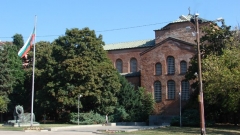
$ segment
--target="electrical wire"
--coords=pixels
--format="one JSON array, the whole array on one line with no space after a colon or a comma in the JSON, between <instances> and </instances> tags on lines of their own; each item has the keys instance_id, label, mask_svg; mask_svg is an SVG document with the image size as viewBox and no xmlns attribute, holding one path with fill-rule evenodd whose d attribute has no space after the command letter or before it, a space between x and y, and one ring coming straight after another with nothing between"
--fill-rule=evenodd
<instances>
[{"instance_id":1,"label":"electrical wire","mask_svg":"<svg viewBox=\"0 0 240 135\"><path fill-rule=\"evenodd\" d=\"M135 26L120 28L118 28L105 30L95 31L98 32L106 32L117 31L130 29L144 27L156 25L167 23L168 23L172 22L170 21L166 22L163 22L151 24L143 25ZM49 37L62 36L60 35L44 35L40 36L35 36L38 37ZM1 38L13 38L11 37L0 37Z\"/></svg>"}]
</instances>

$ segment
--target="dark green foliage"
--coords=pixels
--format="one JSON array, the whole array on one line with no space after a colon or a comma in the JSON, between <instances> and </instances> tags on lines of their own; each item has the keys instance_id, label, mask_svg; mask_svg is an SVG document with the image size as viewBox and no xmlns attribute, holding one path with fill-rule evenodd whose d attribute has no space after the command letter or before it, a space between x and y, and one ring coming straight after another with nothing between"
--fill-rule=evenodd
<instances>
[{"instance_id":1,"label":"dark green foliage","mask_svg":"<svg viewBox=\"0 0 240 135\"><path fill-rule=\"evenodd\" d=\"M79 113L79 124L82 125L98 124L102 124L105 123L105 116L101 116L100 114L96 113L95 113L92 111L88 112L90 113ZM76 124L78 123L78 113L71 113L70 116L70 122Z\"/></svg>"},{"instance_id":2,"label":"dark green foliage","mask_svg":"<svg viewBox=\"0 0 240 135\"><path fill-rule=\"evenodd\" d=\"M219 27L215 24L212 24L202 28L203 33L205 34L204 36L200 38L200 48L202 59L203 59L209 55L210 54L221 55L223 50L229 47L231 47L230 42L233 42L233 32L230 31L230 26ZM193 74L198 72L197 58L197 54L191 59L190 64L188 71L188 72L185 77L187 78L185 79L191 80L196 79L196 76Z\"/></svg>"},{"instance_id":3,"label":"dark green foliage","mask_svg":"<svg viewBox=\"0 0 240 135\"><path fill-rule=\"evenodd\" d=\"M35 86L36 94L35 99L37 108L43 115L44 112L59 120L61 114L65 112L76 112L77 110L78 97L81 93L83 96L80 100L80 107L82 112L94 111L103 114L111 113L114 111L117 101L116 93L119 91L120 85L117 73L103 48L104 43L102 40L102 36L97 37L94 31L84 28L80 30L76 28L70 30L66 30L65 36L61 36L52 43L42 42L37 43L36 48L36 67L35 72L36 80ZM31 73L31 69L28 69L29 76ZM30 75L28 80L30 81Z\"/></svg>"},{"instance_id":4,"label":"dark green foliage","mask_svg":"<svg viewBox=\"0 0 240 135\"><path fill-rule=\"evenodd\" d=\"M5 45L4 44L3 49L0 50L0 70L1 68L0 73L0 95L8 96L8 94L12 93L13 89L14 77L12 76L12 72L13 72L10 67L11 67L10 65L11 59L9 59L9 57L11 46L9 45Z\"/></svg>"},{"instance_id":5,"label":"dark green foliage","mask_svg":"<svg viewBox=\"0 0 240 135\"><path fill-rule=\"evenodd\" d=\"M129 115L126 111L123 106L119 106L121 107L117 107L114 112L115 113L110 116L109 115L109 119L110 119L115 122L121 122L128 121L129 117Z\"/></svg>"},{"instance_id":6,"label":"dark green foliage","mask_svg":"<svg viewBox=\"0 0 240 135\"><path fill-rule=\"evenodd\" d=\"M13 85L13 90L11 94L9 94L9 98L11 101L9 105L9 107L10 111L14 111L13 110L16 105L23 105L24 101L26 101L26 96L25 98L26 91L24 87L25 75L25 71L23 69L22 62L21 58L17 55L18 50L16 46L14 45L12 46L11 47L11 51L9 51L9 58L10 68L12 72L11 73L14 79L13 82L12 87Z\"/></svg>"},{"instance_id":7,"label":"dark green foliage","mask_svg":"<svg viewBox=\"0 0 240 135\"><path fill-rule=\"evenodd\" d=\"M240 55L240 48L238 47L231 47L231 49L227 49L223 50L223 54L219 56L214 55L210 55L204 59L204 63L206 63L203 68L205 69L204 76L204 80L206 80L205 87L206 88L205 95L205 99L207 102L206 106L209 112L208 113L212 118L216 119L216 117L222 116L226 114L228 114L227 118L232 118L238 115L240 103L239 97L240 95L240 84L239 86L240 77L239 79L240 73L240 65L239 63L240 59L239 53Z\"/></svg>"},{"instance_id":8,"label":"dark green foliage","mask_svg":"<svg viewBox=\"0 0 240 135\"><path fill-rule=\"evenodd\" d=\"M198 110L194 109L189 109L191 110L186 110L183 112L182 119L183 117L182 122L183 126L199 126L200 124L200 115Z\"/></svg>"},{"instance_id":9,"label":"dark green foliage","mask_svg":"<svg viewBox=\"0 0 240 135\"><path fill-rule=\"evenodd\" d=\"M138 90L135 90L134 86L129 83L125 78L124 76L119 75L121 85L122 85L120 90L118 94L117 93L118 101L118 108L123 108L125 109L117 110L116 110L115 114L121 113L125 117L116 118L115 116L115 120L126 121L133 121L140 122L145 121L147 120L149 115L153 110L154 101L151 95L152 94L147 93L143 88L139 88Z\"/></svg>"},{"instance_id":10,"label":"dark green foliage","mask_svg":"<svg viewBox=\"0 0 240 135\"><path fill-rule=\"evenodd\" d=\"M182 119L182 126L192 127L196 127L200 126L200 115L198 110L196 109L187 109L189 110L184 110L182 114L181 121ZM174 117L171 122L171 124L170 122L171 126L179 126L180 124L180 117ZM212 121L206 120L205 125L208 126L213 126L215 123Z\"/></svg>"},{"instance_id":11,"label":"dark green foliage","mask_svg":"<svg viewBox=\"0 0 240 135\"><path fill-rule=\"evenodd\" d=\"M54 70L56 67L56 63L57 63L51 55L52 55L53 47L55 47L48 42L38 42L36 45L36 55L35 76L35 110L38 114L37 117L42 119L42 115L45 114L52 119L53 119L59 116L56 113L57 107L58 109L57 102L57 101L54 96L49 91L53 89L55 88L53 88L49 89L49 86L55 86L52 83L56 74ZM27 73L28 80L28 84L31 83L32 79L32 63L30 63L29 69L25 69ZM32 53L29 53L29 58L32 58ZM28 90L31 91L31 87L27 87ZM31 97L31 95L28 96Z\"/></svg>"},{"instance_id":12,"label":"dark green foliage","mask_svg":"<svg viewBox=\"0 0 240 135\"><path fill-rule=\"evenodd\" d=\"M2 113L7 112L8 108L7 106L9 102L10 102L8 97L4 95L1 95L0 98L0 113Z\"/></svg>"},{"instance_id":13,"label":"dark green foliage","mask_svg":"<svg viewBox=\"0 0 240 135\"><path fill-rule=\"evenodd\" d=\"M36 44L36 51L35 80L34 111L37 119L42 119L44 113L48 119L64 122L70 122L70 117L68 113L77 112L79 94L84 95L80 98L79 103L81 112L96 112L103 115L109 114L109 119L113 119L117 121L145 121L148 119L148 115L152 112L154 103L152 96L148 94L142 87L135 91L133 86L127 82L125 78L119 75L112 65L112 62L108 59L106 51L103 48L104 43L101 35L97 37L94 31L88 28L76 29L67 29L65 35L58 38L52 43L42 41L37 43ZM32 62L33 54L31 50L28 54L28 59L29 63L28 67L24 69L25 73L25 80L22 79L23 74L19 75L18 83L15 82L11 85L18 86L11 99L14 99L16 94L18 96L16 100L12 102L12 105L18 103L24 106L26 112L30 112L30 108L32 89ZM95 121L84 119L85 123L97 123ZM20 84L24 84L24 89L22 88ZM120 89L121 83L122 85L121 92ZM94 120L98 118L90 118ZM16 43L21 42L17 40ZM18 34L15 38L19 37ZM88 119L90 116L86 116Z\"/></svg>"},{"instance_id":14,"label":"dark green foliage","mask_svg":"<svg viewBox=\"0 0 240 135\"><path fill-rule=\"evenodd\" d=\"M203 31L206 35L201 38L202 70L203 76L203 84L205 115L206 121L211 120L219 122L231 122L231 118L237 118L240 104L239 99L239 73L240 69L239 62L239 45L240 45L238 32L231 31L229 27L226 26L222 27L218 27L214 24L204 28ZM195 90L190 99L188 104L185 108L193 108L197 109L197 106L199 106L198 99L198 82L192 84L192 86ZM186 78L190 80L196 79L196 76L193 74L198 71L197 61L196 56L192 58L190 66L187 73Z\"/></svg>"},{"instance_id":15,"label":"dark green foliage","mask_svg":"<svg viewBox=\"0 0 240 135\"><path fill-rule=\"evenodd\" d=\"M228 43L233 41L232 36L233 38L233 34L231 30L230 32L231 26L225 27L227 26L221 27L219 27L215 24L211 24L210 26L203 28L203 31L205 35L200 39L201 47L201 51L203 56L205 57L210 54L220 55L224 52L221 52L228 47Z\"/></svg>"},{"instance_id":16,"label":"dark green foliage","mask_svg":"<svg viewBox=\"0 0 240 135\"><path fill-rule=\"evenodd\" d=\"M21 60L17 55L17 51L16 47L9 43L5 44L1 50L0 48L0 70L0 95L4 101L3 103L5 104L3 108L0 108L1 112L6 112L7 110L7 106L5 106L9 103L10 99L9 96L16 90L19 88L22 83L24 79L24 74L21 67L22 65Z\"/></svg>"},{"instance_id":17,"label":"dark green foliage","mask_svg":"<svg viewBox=\"0 0 240 135\"><path fill-rule=\"evenodd\" d=\"M140 91L142 92L141 97L141 99L143 106L141 109L142 110L140 120L142 121L146 121L147 123L150 114L153 112L154 108L155 101L154 100L151 93L149 92L147 92L143 89L145 88L140 87L139 90Z\"/></svg>"},{"instance_id":18,"label":"dark green foliage","mask_svg":"<svg viewBox=\"0 0 240 135\"><path fill-rule=\"evenodd\" d=\"M192 109L199 109L199 99L198 101L199 90L197 86L198 86L198 82L194 82L192 85L193 88L197 88L190 94L190 97L184 108L185 109L189 109L187 108Z\"/></svg>"},{"instance_id":19,"label":"dark green foliage","mask_svg":"<svg viewBox=\"0 0 240 135\"><path fill-rule=\"evenodd\" d=\"M24 44L23 36L20 34L16 34L12 37L13 39L13 44L17 46L17 50L21 50L20 49Z\"/></svg>"}]
</instances>

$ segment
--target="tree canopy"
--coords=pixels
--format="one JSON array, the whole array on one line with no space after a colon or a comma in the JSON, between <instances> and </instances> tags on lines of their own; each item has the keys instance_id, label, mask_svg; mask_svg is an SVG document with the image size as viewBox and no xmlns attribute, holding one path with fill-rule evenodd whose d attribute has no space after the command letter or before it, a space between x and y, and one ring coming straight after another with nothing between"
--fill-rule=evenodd
<instances>
[{"instance_id":1,"label":"tree canopy","mask_svg":"<svg viewBox=\"0 0 240 135\"><path fill-rule=\"evenodd\" d=\"M19 50L24 44L23 36L20 34L16 34L12 37L13 39L13 44L17 46L17 50Z\"/></svg>"},{"instance_id":2,"label":"tree canopy","mask_svg":"<svg viewBox=\"0 0 240 135\"><path fill-rule=\"evenodd\" d=\"M115 121L147 121L149 114L151 114L154 108L154 99L153 99L151 94L147 92L146 92L144 88L140 87L136 90L135 89L134 85L128 82L124 75L123 77L119 74L120 81L121 85L120 91L117 93L118 101L119 101L118 104L116 112L115 111L116 115L119 115L117 118L117 116L115 117Z\"/></svg>"},{"instance_id":3,"label":"tree canopy","mask_svg":"<svg viewBox=\"0 0 240 135\"><path fill-rule=\"evenodd\" d=\"M202 31L206 34L201 38L201 49L203 82L204 100L206 115L207 118L215 120L219 120L221 116L227 114L231 117L236 116L233 114L239 111L240 103L239 96L240 92L239 87L239 74L240 70L239 65L239 53L240 49L239 35L236 35L236 32L229 29L231 28L226 26L222 27L218 27L213 24L209 27L205 27ZM195 55L191 61L191 65L188 70L188 75L187 73L186 78L191 79L195 79L194 73L197 72L197 60ZM197 107L197 100L191 97L189 104L195 104ZM196 87L198 83L194 83L195 87ZM198 91L193 93L198 95ZM196 95L192 97L198 98ZM189 105L192 107L195 105Z\"/></svg>"},{"instance_id":4,"label":"tree canopy","mask_svg":"<svg viewBox=\"0 0 240 135\"><path fill-rule=\"evenodd\" d=\"M12 43L6 43L0 51L0 73L1 71L0 80L0 96L1 96L0 100L2 100L1 102L1 106L0 111L2 112L6 112L8 109L8 104L10 101L10 94L11 94L18 89L23 82L24 80L24 74L22 70L22 63L20 58L18 57L17 52L17 48L16 46L11 44Z\"/></svg>"},{"instance_id":5,"label":"tree canopy","mask_svg":"<svg viewBox=\"0 0 240 135\"><path fill-rule=\"evenodd\" d=\"M104 43L101 35L97 37L94 31L88 28L84 28L80 30L76 28L72 29L67 29L65 35L58 38L51 44L47 42L39 42L37 45L36 56L37 60L36 67L36 88L37 92L36 99L38 107L45 108L46 111L55 110L56 112L51 112L53 115L57 112L61 112L72 110L77 110L77 101L80 94L84 96L80 98L81 106L81 111L84 112L95 111L104 114L113 112L117 101L116 93L119 91L120 85L117 73L103 48ZM29 68L29 73L32 71Z\"/></svg>"}]
</instances>

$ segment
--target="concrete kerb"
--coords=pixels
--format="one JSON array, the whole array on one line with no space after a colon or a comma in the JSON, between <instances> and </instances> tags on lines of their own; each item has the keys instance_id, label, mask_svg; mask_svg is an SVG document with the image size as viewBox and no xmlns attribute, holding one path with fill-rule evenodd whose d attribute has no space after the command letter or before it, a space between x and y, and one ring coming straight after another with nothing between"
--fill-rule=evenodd
<instances>
[{"instance_id":1,"label":"concrete kerb","mask_svg":"<svg viewBox=\"0 0 240 135\"><path fill-rule=\"evenodd\" d=\"M126 129L122 130L124 129L114 130L104 130L100 129L102 130L97 130L97 132L93 132L99 134L107 133L111 133L124 132L131 132L145 130L147 130L156 129L161 128L166 126L158 126L156 127L147 127L136 129Z\"/></svg>"},{"instance_id":2,"label":"concrete kerb","mask_svg":"<svg viewBox=\"0 0 240 135\"><path fill-rule=\"evenodd\" d=\"M48 130L46 129L42 130L24 130L24 132L48 132Z\"/></svg>"},{"instance_id":3,"label":"concrete kerb","mask_svg":"<svg viewBox=\"0 0 240 135\"><path fill-rule=\"evenodd\" d=\"M99 127L103 125L101 124L96 124L94 125L82 125L70 126L62 127L58 127L44 128L47 129L49 131L56 131L60 129L68 129L80 127Z\"/></svg>"},{"instance_id":4,"label":"concrete kerb","mask_svg":"<svg viewBox=\"0 0 240 135\"><path fill-rule=\"evenodd\" d=\"M109 133L126 132L131 132L143 130L148 130L161 128L166 127L168 126L144 126L139 128L139 127L128 129L126 129L122 128L124 129L119 128L118 130L118 126L110 126L112 127L116 127L116 130L115 128L113 129L100 129L100 128L95 130L94 132L93 130L93 133L100 134ZM43 130L39 131L31 131L29 130L24 132L41 132L52 131L65 130L77 128L83 128L87 127L85 128L93 127L97 128L98 127L103 127L103 125L101 124L97 124L93 125L78 125L70 126L62 127L58 127L44 128Z\"/></svg>"}]
</instances>

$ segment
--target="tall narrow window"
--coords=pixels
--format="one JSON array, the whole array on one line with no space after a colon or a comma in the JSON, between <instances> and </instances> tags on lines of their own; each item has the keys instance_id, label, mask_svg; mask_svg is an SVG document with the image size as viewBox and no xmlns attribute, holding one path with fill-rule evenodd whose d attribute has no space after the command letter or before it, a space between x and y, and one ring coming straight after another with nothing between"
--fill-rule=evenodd
<instances>
[{"instance_id":1,"label":"tall narrow window","mask_svg":"<svg viewBox=\"0 0 240 135\"><path fill-rule=\"evenodd\" d=\"M175 73L175 66L174 57L170 56L168 57L167 58L167 64L168 68L167 66L168 70L168 74L170 74L171 75Z\"/></svg>"},{"instance_id":2,"label":"tall narrow window","mask_svg":"<svg viewBox=\"0 0 240 135\"><path fill-rule=\"evenodd\" d=\"M181 61L180 64L180 73L182 74L186 74L187 70L187 62L185 61Z\"/></svg>"},{"instance_id":3,"label":"tall narrow window","mask_svg":"<svg viewBox=\"0 0 240 135\"><path fill-rule=\"evenodd\" d=\"M155 75L161 75L162 73L162 67L161 63L156 63L155 68Z\"/></svg>"},{"instance_id":4,"label":"tall narrow window","mask_svg":"<svg viewBox=\"0 0 240 135\"><path fill-rule=\"evenodd\" d=\"M184 100L188 100L189 98L189 82L185 80L184 79L181 83L181 91L182 89L181 95L181 99Z\"/></svg>"},{"instance_id":5,"label":"tall narrow window","mask_svg":"<svg viewBox=\"0 0 240 135\"><path fill-rule=\"evenodd\" d=\"M122 67L123 68L122 60L121 59L117 59L116 62L116 67L119 73L122 73L123 71Z\"/></svg>"},{"instance_id":6,"label":"tall narrow window","mask_svg":"<svg viewBox=\"0 0 240 135\"><path fill-rule=\"evenodd\" d=\"M136 58L131 58L130 63L130 72L137 72L137 62Z\"/></svg>"},{"instance_id":7,"label":"tall narrow window","mask_svg":"<svg viewBox=\"0 0 240 135\"><path fill-rule=\"evenodd\" d=\"M167 83L168 89L168 99L175 99L175 82L173 80L169 80Z\"/></svg>"},{"instance_id":8,"label":"tall narrow window","mask_svg":"<svg viewBox=\"0 0 240 135\"><path fill-rule=\"evenodd\" d=\"M157 81L155 82L154 83L154 98L156 102L160 102L161 100L161 82Z\"/></svg>"}]
</instances>

